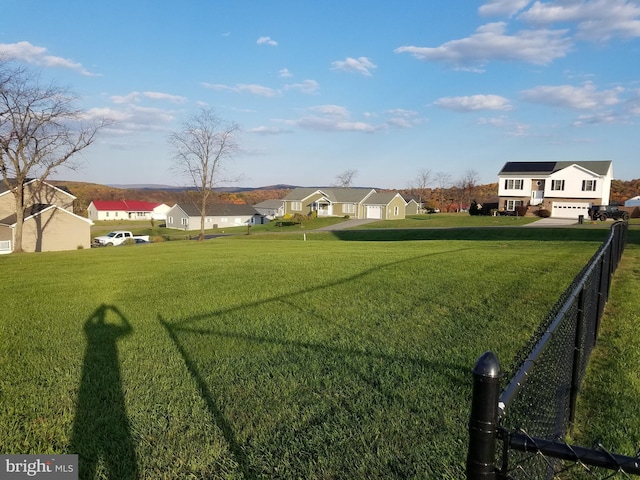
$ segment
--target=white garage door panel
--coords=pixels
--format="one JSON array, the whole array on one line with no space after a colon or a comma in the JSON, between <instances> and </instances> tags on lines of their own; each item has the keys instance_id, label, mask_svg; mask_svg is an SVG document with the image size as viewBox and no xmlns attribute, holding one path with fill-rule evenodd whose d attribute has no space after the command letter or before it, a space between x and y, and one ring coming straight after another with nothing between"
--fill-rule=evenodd
<instances>
[{"instance_id":1,"label":"white garage door panel","mask_svg":"<svg viewBox=\"0 0 640 480\"><path fill-rule=\"evenodd\" d=\"M380 219L382 218L382 212L381 207L377 206L367 206L367 218L371 218Z\"/></svg>"},{"instance_id":2,"label":"white garage door panel","mask_svg":"<svg viewBox=\"0 0 640 480\"><path fill-rule=\"evenodd\" d=\"M588 210L590 207L590 203L578 202L553 202L552 207L552 217L561 218L575 218L577 219L579 215L583 215L586 219L588 216Z\"/></svg>"}]
</instances>

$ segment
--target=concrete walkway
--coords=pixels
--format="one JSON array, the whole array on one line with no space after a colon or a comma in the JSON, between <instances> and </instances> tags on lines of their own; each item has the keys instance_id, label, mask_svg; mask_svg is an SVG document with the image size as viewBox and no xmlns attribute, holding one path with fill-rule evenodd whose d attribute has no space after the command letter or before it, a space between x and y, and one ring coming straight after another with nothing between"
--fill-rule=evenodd
<instances>
[{"instance_id":1,"label":"concrete walkway","mask_svg":"<svg viewBox=\"0 0 640 480\"><path fill-rule=\"evenodd\" d=\"M313 231L332 231L346 229L351 228L370 223L380 221L379 219L352 219L340 223L316 229Z\"/></svg>"},{"instance_id":2,"label":"concrete walkway","mask_svg":"<svg viewBox=\"0 0 640 480\"><path fill-rule=\"evenodd\" d=\"M529 224L523 226L526 227L542 227L540 228L558 227L572 225L578 223L578 219L564 218L543 218Z\"/></svg>"}]
</instances>

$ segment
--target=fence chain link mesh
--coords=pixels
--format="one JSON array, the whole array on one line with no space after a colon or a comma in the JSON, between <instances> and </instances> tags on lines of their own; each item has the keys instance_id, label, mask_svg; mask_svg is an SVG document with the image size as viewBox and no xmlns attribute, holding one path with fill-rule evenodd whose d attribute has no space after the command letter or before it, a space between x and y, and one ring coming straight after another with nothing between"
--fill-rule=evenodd
<instances>
[{"instance_id":1,"label":"fence chain link mesh","mask_svg":"<svg viewBox=\"0 0 640 480\"><path fill-rule=\"evenodd\" d=\"M551 311L505 373L504 389L500 399L501 410L496 464L499 470L498 479L580 479L631 478L622 465L634 460L610 453L601 444L590 450L591 455L575 453L576 448L583 452L583 447L572 447L563 440L572 420L574 396L586 371L590 354L595 344L600 319L608 296L610 277L622 253L626 239L626 224L614 225L609 241L604 243L563 294ZM512 439L515 434L525 437L532 447L530 451L521 451L511 446ZM597 453L614 460L605 468L590 464ZM541 452L550 445L554 446L551 450L563 451L564 457ZM636 457L635 466L640 465ZM573 460L560 460L568 457Z\"/></svg>"}]
</instances>

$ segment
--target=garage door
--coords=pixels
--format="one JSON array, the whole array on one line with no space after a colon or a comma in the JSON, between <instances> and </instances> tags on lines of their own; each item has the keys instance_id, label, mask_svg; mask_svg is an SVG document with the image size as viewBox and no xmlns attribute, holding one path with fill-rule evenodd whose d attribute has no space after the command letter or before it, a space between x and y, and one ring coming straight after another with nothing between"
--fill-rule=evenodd
<instances>
[{"instance_id":1,"label":"garage door","mask_svg":"<svg viewBox=\"0 0 640 480\"><path fill-rule=\"evenodd\" d=\"M366 218L379 219L383 218L382 217L382 207L378 206L367 206Z\"/></svg>"},{"instance_id":2,"label":"garage door","mask_svg":"<svg viewBox=\"0 0 640 480\"><path fill-rule=\"evenodd\" d=\"M586 219L588 216L588 210L590 207L590 203L580 202L552 202L552 217L561 218L575 218L577 219L579 215L583 215Z\"/></svg>"}]
</instances>

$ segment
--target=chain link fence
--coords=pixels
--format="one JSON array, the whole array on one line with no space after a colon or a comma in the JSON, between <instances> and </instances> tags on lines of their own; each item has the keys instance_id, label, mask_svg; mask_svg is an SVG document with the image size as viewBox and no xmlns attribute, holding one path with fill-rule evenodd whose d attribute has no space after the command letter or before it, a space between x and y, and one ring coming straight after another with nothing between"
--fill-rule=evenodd
<instances>
[{"instance_id":1,"label":"chain link fence","mask_svg":"<svg viewBox=\"0 0 640 480\"><path fill-rule=\"evenodd\" d=\"M612 227L609 236L565 292L511 365L503 374L497 358L492 352L485 353L478 361L474 370L474 393L469 427L470 439L467 461L467 478L499 479L610 478L615 475L640 474L640 462L638 458L620 456L609 452L600 446L591 449L566 444L563 439L574 419L577 394L592 350L596 342L599 325L609 293L611 277L617 266L625 246L628 226L626 222L616 222Z\"/></svg>"}]
</instances>

